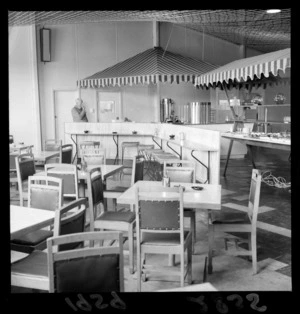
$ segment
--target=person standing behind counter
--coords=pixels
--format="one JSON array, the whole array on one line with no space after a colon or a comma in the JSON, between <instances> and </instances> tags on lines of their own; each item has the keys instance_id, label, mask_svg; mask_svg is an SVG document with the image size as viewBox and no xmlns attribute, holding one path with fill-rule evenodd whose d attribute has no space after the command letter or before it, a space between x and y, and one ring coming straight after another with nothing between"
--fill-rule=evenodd
<instances>
[{"instance_id":1,"label":"person standing behind counter","mask_svg":"<svg viewBox=\"0 0 300 314\"><path fill-rule=\"evenodd\" d=\"M76 104L72 109L71 111L73 119L73 122L88 122L88 119L87 119L85 107L82 105L83 101L79 98L76 99Z\"/></svg>"}]
</instances>

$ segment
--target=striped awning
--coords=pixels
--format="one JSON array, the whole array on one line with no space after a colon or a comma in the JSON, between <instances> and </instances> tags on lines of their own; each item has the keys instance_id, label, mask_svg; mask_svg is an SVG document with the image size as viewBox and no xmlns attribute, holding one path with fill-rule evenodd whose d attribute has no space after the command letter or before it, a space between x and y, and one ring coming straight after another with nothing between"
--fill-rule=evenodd
<instances>
[{"instance_id":1,"label":"striped awning","mask_svg":"<svg viewBox=\"0 0 300 314\"><path fill-rule=\"evenodd\" d=\"M82 88L95 88L111 86L116 86L141 84L174 83L189 82L194 84L196 76L200 75L217 68L218 67L209 63L163 50L161 47L154 47L116 64L116 65L110 67L84 79L77 81L78 86Z\"/></svg>"},{"instance_id":2,"label":"striped awning","mask_svg":"<svg viewBox=\"0 0 300 314\"><path fill-rule=\"evenodd\" d=\"M285 73L291 66L290 48L289 48L244 59L237 60L220 67L217 69L199 76L195 80L195 86L200 87L207 87L205 88L221 86L221 84L232 85L236 85L248 83L250 82L256 84L273 82L277 79L281 80L280 73Z\"/></svg>"}]
</instances>

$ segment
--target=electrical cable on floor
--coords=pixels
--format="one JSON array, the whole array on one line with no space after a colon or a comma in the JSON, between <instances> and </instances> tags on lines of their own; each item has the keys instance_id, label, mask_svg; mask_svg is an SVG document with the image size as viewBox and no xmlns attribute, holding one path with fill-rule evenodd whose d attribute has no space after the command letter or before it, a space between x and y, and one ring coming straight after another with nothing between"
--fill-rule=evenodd
<instances>
[{"instance_id":1,"label":"electrical cable on floor","mask_svg":"<svg viewBox=\"0 0 300 314\"><path fill-rule=\"evenodd\" d=\"M264 171L262 174L262 182L270 186L273 186L279 188L287 188L291 187L291 182L289 182L287 183L285 179L282 177L277 177L273 176L271 172L269 171Z\"/></svg>"}]
</instances>

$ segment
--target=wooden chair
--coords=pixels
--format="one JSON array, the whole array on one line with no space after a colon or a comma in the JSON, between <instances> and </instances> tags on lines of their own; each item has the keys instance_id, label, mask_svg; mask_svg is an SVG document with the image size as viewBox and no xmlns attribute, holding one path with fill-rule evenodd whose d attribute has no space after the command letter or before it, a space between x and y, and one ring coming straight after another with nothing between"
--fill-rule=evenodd
<instances>
[{"instance_id":1,"label":"wooden chair","mask_svg":"<svg viewBox=\"0 0 300 314\"><path fill-rule=\"evenodd\" d=\"M194 162L187 160L171 160L169 161L164 161L163 168L163 172L164 176L170 177L170 182L175 182L196 183L196 166ZM193 254L195 246L196 238L196 214L195 210L191 209L184 209L184 217L190 218L190 227L192 232L193 246L192 244L193 250Z\"/></svg>"},{"instance_id":2,"label":"wooden chair","mask_svg":"<svg viewBox=\"0 0 300 314\"><path fill-rule=\"evenodd\" d=\"M62 145L60 151L60 162L66 164L72 164L73 146L72 144L64 144L66 145Z\"/></svg>"},{"instance_id":3,"label":"wooden chair","mask_svg":"<svg viewBox=\"0 0 300 314\"><path fill-rule=\"evenodd\" d=\"M106 152L105 148L96 147L92 146L87 146L81 150L81 162L85 162L85 163L87 166L92 165L97 165L106 164Z\"/></svg>"},{"instance_id":4,"label":"wooden chair","mask_svg":"<svg viewBox=\"0 0 300 314\"><path fill-rule=\"evenodd\" d=\"M137 248L137 290L141 292L141 280L145 281L147 274L153 273L163 275L169 274L180 277L180 284L183 288L185 278L188 274L188 283L191 284L192 278L192 236L190 230L184 231L183 202L183 187L174 188L156 187L150 187L141 189L137 187L135 193L136 226ZM172 267L162 267L145 264L145 254L168 254L180 256L180 272L173 270ZM187 266L185 269L185 252L187 249Z\"/></svg>"},{"instance_id":5,"label":"wooden chair","mask_svg":"<svg viewBox=\"0 0 300 314\"><path fill-rule=\"evenodd\" d=\"M133 157L132 167L132 171L130 183L130 186L116 185L113 187L108 189L108 187L104 192L104 198L106 203L106 199L112 199L113 201L113 206L116 211L116 199L130 187L135 183L140 180L143 180L144 176L144 156L140 155Z\"/></svg>"},{"instance_id":6,"label":"wooden chair","mask_svg":"<svg viewBox=\"0 0 300 314\"><path fill-rule=\"evenodd\" d=\"M47 151L61 151L62 144L62 140L48 139L44 141L44 150ZM61 161L61 153L59 157L55 157L51 158L46 161L47 165L49 163L60 163Z\"/></svg>"},{"instance_id":7,"label":"wooden chair","mask_svg":"<svg viewBox=\"0 0 300 314\"><path fill-rule=\"evenodd\" d=\"M10 183L12 184L16 184L16 187L18 187L18 183L16 165L16 157L19 155L29 153L29 154L32 153L32 146L26 146L15 149L13 152L11 152L9 156L10 170Z\"/></svg>"},{"instance_id":8,"label":"wooden chair","mask_svg":"<svg viewBox=\"0 0 300 314\"><path fill-rule=\"evenodd\" d=\"M122 142L121 147L121 162L123 166L124 167L120 173L120 180L122 177L122 175L131 175L132 173L133 164L132 163L132 158L129 158L129 160L126 159L125 161L124 157L127 149L133 148L135 150L135 154L133 155L139 155L139 148L138 148L140 144L139 142L129 142L125 141L127 142Z\"/></svg>"},{"instance_id":9,"label":"wooden chair","mask_svg":"<svg viewBox=\"0 0 300 314\"><path fill-rule=\"evenodd\" d=\"M34 157L32 153L26 153L20 155L15 158L17 174L17 178L19 193L20 202L20 206L24 206L24 200L28 200L28 176L32 176L36 173Z\"/></svg>"},{"instance_id":10,"label":"wooden chair","mask_svg":"<svg viewBox=\"0 0 300 314\"><path fill-rule=\"evenodd\" d=\"M63 179L63 193L64 203L70 201L70 197L72 199L78 199L79 197L78 186L78 181L77 166L73 164L54 163L52 164L46 164L45 167L46 175L48 176L57 177Z\"/></svg>"},{"instance_id":11,"label":"wooden chair","mask_svg":"<svg viewBox=\"0 0 300 314\"><path fill-rule=\"evenodd\" d=\"M134 237L135 215L132 211L116 211L118 212L107 211L106 203L104 202L103 191L103 187L101 173L101 168L94 168L89 172L87 177L88 191L90 227L90 231L94 231L95 229L112 230L127 232L129 251L129 270L131 274L134 272ZM101 207L99 211L99 206Z\"/></svg>"},{"instance_id":12,"label":"wooden chair","mask_svg":"<svg viewBox=\"0 0 300 314\"><path fill-rule=\"evenodd\" d=\"M86 232L72 235L53 237L47 240L48 254L48 272L50 280L49 292L56 293L92 293L99 292L124 291L124 277L123 254L123 241L121 232ZM63 252L54 252L55 246L80 241L89 241L93 243L97 241L109 240L118 241L120 245L113 247L94 246ZM76 276L73 275L76 271Z\"/></svg>"},{"instance_id":13,"label":"wooden chair","mask_svg":"<svg viewBox=\"0 0 300 314\"><path fill-rule=\"evenodd\" d=\"M62 145L62 140L48 139L44 141L44 150L47 151L58 151Z\"/></svg>"},{"instance_id":14,"label":"wooden chair","mask_svg":"<svg viewBox=\"0 0 300 314\"><path fill-rule=\"evenodd\" d=\"M28 179L28 207L55 211L62 206L62 179L48 176L30 176ZM54 234L51 230L50 230L41 229L36 231L29 233L21 237L15 239L11 241L11 250L13 250L26 253L30 253L36 249L42 250L46 248L46 239Z\"/></svg>"},{"instance_id":15,"label":"wooden chair","mask_svg":"<svg viewBox=\"0 0 300 314\"><path fill-rule=\"evenodd\" d=\"M50 282L48 274L47 252L35 250L28 256L16 262L11 265L11 285L16 286L34 289L45 290L50 291ZM61 235L75 234L84 232L86 203L86 199L78 199L56 210L55 213L54 228L53 233L54 237ZM61 251L71 250L83 243L81 239L77 239L76 243L72 243L61 244L57 250ZM77 268L76 272L78 272Z\"/></svg>"},{"instance_id":16,"label":"wooden chair","mask_svg":"<svg viewBox=\"0 0 300 314\"><path fill-rule=\"evenodd\" d=\"M208 226L209 236L209 244L208 267L208 273L211 274L213 269L212 262L214 238L219 237L221 232L221 237L224 237L224 232L243 233L248 233L248 238L246 241L248 244L248 250L240 250L236 242L236 250L232 251L228 249L227 242L230 237L229 235L225 235L225 253L231 255L247 255L252 257L253 274L257 274L257 262L256 229L259 205L261 181L261 173L258 169L253 169L252 174L248 205L248 213L236 213L228 214L212 212L209 216L209 222ZM234 241L245 242L241 239L234 238Z\"/></svg>"}]
</instances>

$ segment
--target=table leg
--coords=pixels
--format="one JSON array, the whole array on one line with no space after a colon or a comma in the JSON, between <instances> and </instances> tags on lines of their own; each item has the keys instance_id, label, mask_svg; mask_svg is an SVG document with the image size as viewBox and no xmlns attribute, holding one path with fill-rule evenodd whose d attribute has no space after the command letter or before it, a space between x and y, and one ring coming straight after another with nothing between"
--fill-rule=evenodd
<instances>
[{"instance_id":1,"label":"table leg","mask_svg":"<svg viewBox=\"0 0 300 314\"><path fill-rule=\"evenodd\" d=\"M117 140L115 139L115 135L113 135L113 140L116 146L116 154L114 162L115 165L116 163L116 162L119 158L119 137L117 134L116 138L117 136Z\"/></svg>"},{"instance_id":2,"label":"table leg","mask_svg":"<svg viewBox=\"0 0 300 314\"><path fill-rule=\"evenodd\" d=\"M226 162L223 175L224 177L226 176L226 172L228 164L228 163L231 153L233 142L233 140L230 140L230 142L228 150Z\"/></svg>"},{"instance_id":3,"label":"table leg","mask_svg":"<svg viewBox=\"0 0 300 314\"><path fill-rule=\"evenodd\" d=\"M208 266L207 268L208 274L212 274L213 269L212 262L213 246L214 242L213 231L213 225L210 225L211 210L208 210Z\"/></svg>"},{"instance_id":4,"label":"table leg","mask_svg":"<svg viewBox=\"0 0 300 314\"><path fill-rule=\"evenodd\" d=\"M248 151L250 156L253 167L255 170L257 168L254 161L253 155L252 146L246 144L247 148Z\"/></svg>"}]
</instances>

